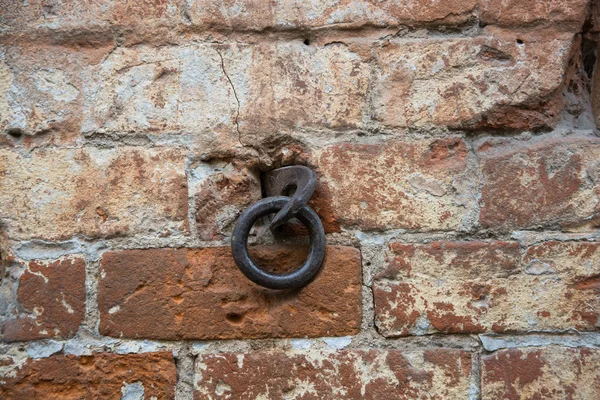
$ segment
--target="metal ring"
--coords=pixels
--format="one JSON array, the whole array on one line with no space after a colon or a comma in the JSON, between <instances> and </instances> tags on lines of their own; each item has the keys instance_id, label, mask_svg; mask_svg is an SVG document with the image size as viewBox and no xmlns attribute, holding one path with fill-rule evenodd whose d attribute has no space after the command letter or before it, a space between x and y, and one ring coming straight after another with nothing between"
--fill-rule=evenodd
<instances>
[{"instance_id":1,"label":"metal ring","mask_svg":"<svg viewBox=\"0 0 600 400\"><path fill-rule=\"evenodd\" d=\"M307 258L301 266L294 271L284 274L273 274L266 272L258 267L251 258L248 252L247 242L249 233L255 222L262 217L279 211L290 201L289 197L278 196L265 198L255 203L242 213L234 229L232 239L232 251L234 260L241 271L248 279L261 286L272 289L286 289L299 288L308 284L317 275L323 261L325 252L325 236L323 226L318 216L307 204L301 208L296 216L307 228L310 236L310 250Z\"/></svg>"}]
</instances>

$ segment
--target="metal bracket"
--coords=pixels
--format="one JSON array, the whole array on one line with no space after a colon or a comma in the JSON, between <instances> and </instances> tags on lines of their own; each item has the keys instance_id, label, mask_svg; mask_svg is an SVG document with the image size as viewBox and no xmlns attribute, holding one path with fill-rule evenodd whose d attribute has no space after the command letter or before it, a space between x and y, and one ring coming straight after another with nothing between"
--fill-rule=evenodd
<instances>
[{"instance_id":1,"label":"metal bracket","mask_svg":"<svg viewBox=\"0 0 600 400\"><path fill-rule=\"evenodd\" d=\"M315 190L317 185L317 177L314 171L304 166L289 166L273 170L263 175L263 184L266 193L266 197L287 196L287 192L294 186L296 189L290 200L274 217L270 225L272 231L279 226L284 224L297 215L301 208L307 204Z\"/></svg>"},{"instance_id":2,"label":"metal bracket","mask_svg":"<svg viewBox=\"0 0 600 400\"><path fill-rule=\"evenodd\" d=\"M233 258L242 273L250 280L262 286L273 289L290 289L301 288L312 281L321 268L325 253L325 235L323 226L318 216L307 204L317 185L317 178L315 173L307 167L301 166L292 166L273 170L263 176L263 184L267 197L255 203L243 212L238 220L234 229L231 243ZM310 236L310 250L307 258L299 268L286 274L271 274L259 268L250 257L247 246L248 236L252 227L256 221L265 216L273 213L277 213L270 225L271 231L295 217L306 226ZM285 196L292 187L297 188L291 197Z\"/></svg>"}]
</instances>

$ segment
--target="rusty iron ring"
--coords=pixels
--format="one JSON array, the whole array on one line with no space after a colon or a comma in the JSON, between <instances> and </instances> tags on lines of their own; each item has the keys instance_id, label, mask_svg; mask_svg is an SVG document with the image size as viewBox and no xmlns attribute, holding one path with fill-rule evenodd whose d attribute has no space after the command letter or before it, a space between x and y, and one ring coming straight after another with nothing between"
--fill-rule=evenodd
<instances>
[{"instance_id":1,"label":"rusty iron ring","mask_svg":"<svg viewBox=\"0 0 600 400\"><path fill-rule=\"evenodd\" d=\"M231 243L234 260L241 271L246 277L255 283L267 288L280 290L300 288L310 283L319 271L325 255L325 235L323 226L318 216L309 206L305 205L300 208L295 216L306 226L310 236L310 249L307 258L300 267L286 274L275 274L269 273L259 268L250 257L247 244L249 232L256 221L262 217L278 212L290 202L290 197L278 196L265 198L255 203L242 213L234 229Z\"/></svg>"}]
</instances>

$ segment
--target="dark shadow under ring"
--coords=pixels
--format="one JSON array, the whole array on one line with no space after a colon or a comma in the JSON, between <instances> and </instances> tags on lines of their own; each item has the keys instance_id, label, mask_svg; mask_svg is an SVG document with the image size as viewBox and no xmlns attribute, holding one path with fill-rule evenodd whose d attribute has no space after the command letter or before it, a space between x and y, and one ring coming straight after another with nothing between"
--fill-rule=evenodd
<instances>
[{"instance_id":1,"label":"dark shadow under ring","mask_svg":"<svg viewBox=\"0 0 600 400\"><path fill-rule=\"evenodd\" d=\"M251 258L248 252L247 242L250 230L256 221L262 217L279 211L290 201L289 197L278 196L280 197L267 197L255 203L243 212L238 220L234 229L231 243L233 257L240 270L248 279L261 286L272 289L290 289L304 287L314 278L320 269L325 255L325 235L323 226L317 214L307 205L302 207L295 217L306 226L310 236L310 250L307 258L301 266L293 271L285 274L273 274L266 272L258 267Z\"/></svg>"}]
</instances>

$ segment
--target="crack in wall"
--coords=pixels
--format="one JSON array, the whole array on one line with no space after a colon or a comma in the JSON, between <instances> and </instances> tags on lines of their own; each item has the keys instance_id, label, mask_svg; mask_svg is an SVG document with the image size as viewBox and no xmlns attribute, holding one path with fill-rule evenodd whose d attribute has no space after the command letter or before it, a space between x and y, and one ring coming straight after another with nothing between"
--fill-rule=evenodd
<instances>
[{"instance_id":1,"label":"crack in wall","mask_svg":"<svg viewBox=\"0 0 600 400\"><path fill-rule=\"evenodd\" d=\"M237 131L238 139L239 144L243 147L245 146L241 140L241 133L239 125L240 107L240 102L234 85L231 79L226 70L223 57L218 47L216 47L216 51L220 58L222 70L230 85L232 89L234 96L236 100L237 107L235 119L236 131Z\"/></svg>"}]
</instances>

